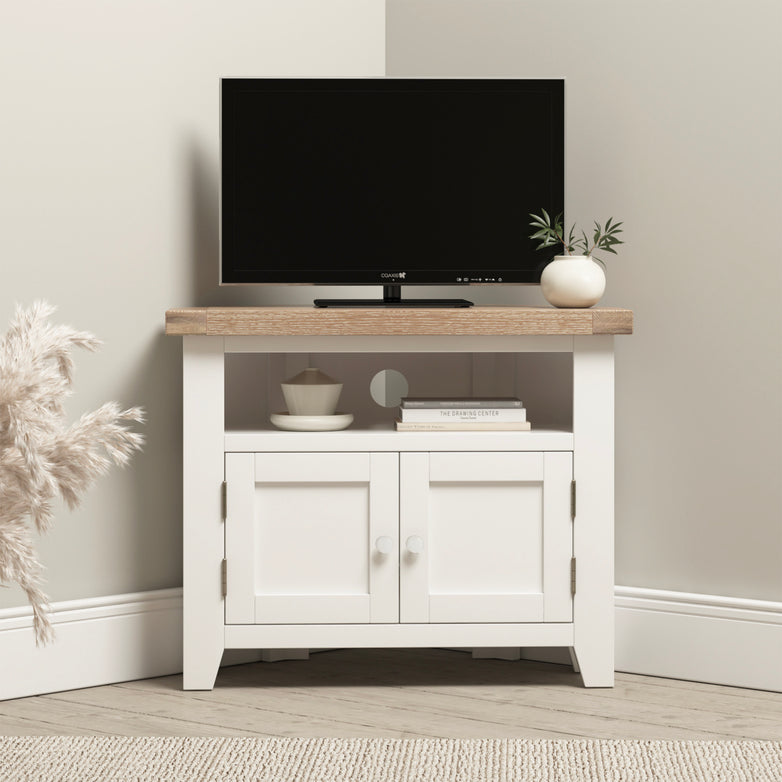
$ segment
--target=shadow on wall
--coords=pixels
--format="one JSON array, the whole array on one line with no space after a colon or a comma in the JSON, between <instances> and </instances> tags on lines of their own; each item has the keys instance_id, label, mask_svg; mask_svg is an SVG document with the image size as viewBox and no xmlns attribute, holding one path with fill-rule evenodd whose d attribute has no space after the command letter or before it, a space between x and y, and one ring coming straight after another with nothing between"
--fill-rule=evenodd
<instances>
[{"instance_id":1,"label":"shadow on wall","mask_svg":"<svg viewBox=\"0 0 782 782\"><path fill-rule=\"evenodd\" d=\"M194 140L190 140L188 147L188 175L186 198L190 205L190 224L189 229L190 245L188 254L192 261L191 287L188 298L192 306L265 306L285 304L297 304L310 305L315 296L311 286L261 286L257 285L220 287L219 282L219 161ZM328 295L327 288L323 288L323 295Z\"/></svg>"},{"instance_id":2,"label":"shadow on wall","mask_svg":"<svg viewBox=\"0 0 782 782\"><path fill-rule=\"evenodd\" d=\"M188 149L188 177L186 197L190 205L190 224L188 234L190 238L189 256L192 260L191 289L187 298L194 306L246 306L260 304L258 291L254 289L232 288L221 288L218 283L219 271L219 166L195 141L191 139Z\"/></svg>"},{"instance_id":3,"label":"shadow on wall","mask_svg":"<svg viewBox=\"0 0 782 782\"><path fill-rule=\"evenodd\" d=\"M182 582L181 560L182 538L182 498L181 341L158 332L151 339L135 365L127 374L127 389L123 394L145 408L148 420L139 430L146 436L143 451L133 460L128 468L132 475L132 500L134 507L134 530L126 538L128 547L124 554L127 559L123 566L129 568L136 591L180 586Z\"/></svg>"}]
</instances>

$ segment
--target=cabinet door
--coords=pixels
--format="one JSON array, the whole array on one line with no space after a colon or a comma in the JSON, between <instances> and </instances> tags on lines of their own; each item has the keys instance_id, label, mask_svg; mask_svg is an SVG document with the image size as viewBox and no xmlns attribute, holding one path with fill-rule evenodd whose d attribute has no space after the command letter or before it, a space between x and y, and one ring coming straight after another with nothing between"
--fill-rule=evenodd
<instances>
[{"instance_id":1,"label":"cabinet door","mask_svg":"<svg viewBox=\"0 0 782 782\"><path fill-rule=\"evenodd\" d=\"M400 621L411 623L517 622L572 621L572 599L570 589L572 545L572 524L570 512L570 488L572 476L572 455L568 452L524 453L463 453L401 453L400 515Z\"/></svg>"},{"instance_id":2,"label":"cabinet door","mask_svg":"<svg viewBox=\"0 0 782 782\"><path fill-rule=\"evenodd\" d=\"M227 509L226 532L227 583L226 622L230 624L272 623L277 624L398 622L398 454L342 453L226 453Z\"/></svg>"}]
</instances>

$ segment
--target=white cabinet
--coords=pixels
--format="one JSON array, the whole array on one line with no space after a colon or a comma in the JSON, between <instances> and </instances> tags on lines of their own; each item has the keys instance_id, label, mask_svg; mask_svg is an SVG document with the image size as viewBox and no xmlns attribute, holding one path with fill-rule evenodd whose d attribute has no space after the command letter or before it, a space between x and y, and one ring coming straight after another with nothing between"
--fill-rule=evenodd
<instances>
[{"instance_id":1,"label":"white cabinet","mask_svg":"<svg viewBox=\"0 0 782 782\"><path fill-rule=\"evenodd\" d=\"M613 686L613 600L614 334L632 334L632 312L614 307L578 310L526 307L478 307L462 310L324 310L301 307L171 309L166 315L166 333L183 337L183 682L185 689L211 689L225 649L295 649L349 647L566 647L586 686ZM413 361L416 390L430 378L430 393L443 394L461 382L459 393L507 395L508 387L527 401L534 428L528 432L395 432L391 420L371 420L361 385L387 358L388 362ZM276 432L267 424L281 380L313 359L338 362L340 371L358 369L364 380L347 384L343 393L357 422L345 432ZM267 361L251 383L232 384L226 361L262 355ZM253 403L265 383L265 406L237 424L235 399L242 397ZM465 372L458 374L450 357L460 355ZM227 483L226 515L220 490ZM542 413L548 403L553 414L544 422ZM547 365L557 364L557 374L547 375Z\"/></svg>"},{"instance_id":2,"label":"white cabinet","mask_svg":"<svg viewBox=\"0 0 782 782\"><path fill-rule=\"evenodd\" d=\"M568 622L572 620L571 572L572 550L571 486L573 457L567 452L508 452L334 453L226 453L227 512L226 523L227 576L225 610L226 624L499 623Z\"/></svg>"}]
</instances>

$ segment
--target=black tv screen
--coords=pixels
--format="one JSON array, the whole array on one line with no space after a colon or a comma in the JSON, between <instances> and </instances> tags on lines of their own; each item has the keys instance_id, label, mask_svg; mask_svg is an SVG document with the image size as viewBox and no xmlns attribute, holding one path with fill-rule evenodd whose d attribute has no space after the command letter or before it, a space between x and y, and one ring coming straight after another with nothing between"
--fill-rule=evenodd
<instances>
[{"instance_id":1,"label":"black tv screen","mask_svg":"<svg viewBox=\"0 0 782 782\"><path fill-rule=\"evenodd\" d=\"M294 283L349 285L400 284L538 283L542 269L554 254L535 251L536 242L529 239L529 214L544 208L552 214L564 211L564 81L560 79L258 79L221 80L221 284Z\"/></svg>"}]
</instances>

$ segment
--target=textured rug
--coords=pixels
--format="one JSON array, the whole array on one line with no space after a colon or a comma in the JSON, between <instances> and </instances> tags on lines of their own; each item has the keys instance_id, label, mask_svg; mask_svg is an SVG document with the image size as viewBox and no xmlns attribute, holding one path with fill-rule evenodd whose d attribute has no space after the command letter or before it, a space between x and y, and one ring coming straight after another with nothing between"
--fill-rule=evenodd
<instances>
[{"instance_id":1,"label":"textured rug","mask_svg":"<svg viewBox=\"0 0 782 782\"><path fill-rule=\"evenodd\" d=\"M782 742L707 742L503 739L448 740L229 738L55 736L57 737L0 737L0 779L4 782L34 782L66 781L91 782L165 780L207 781L248 780L267 782L567 782L772 782L782 781Z\"/></svg>"}]
</instances>

